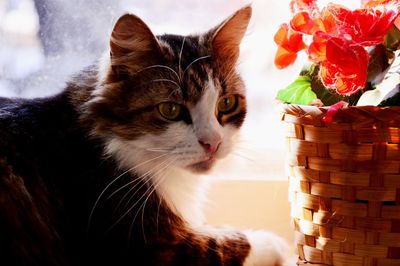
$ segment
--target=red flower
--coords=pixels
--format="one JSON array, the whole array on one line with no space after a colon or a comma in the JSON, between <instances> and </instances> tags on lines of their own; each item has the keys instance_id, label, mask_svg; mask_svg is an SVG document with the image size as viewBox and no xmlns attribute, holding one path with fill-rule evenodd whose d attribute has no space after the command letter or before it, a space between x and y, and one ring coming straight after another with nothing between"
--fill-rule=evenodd
<instances>
[{"instance_id":1,"label":"red flower","mask_svg":"<svg viewBox=\"0 0 400 266\"><path fill-rule=\"evenodd\" d=\"M313 37L313 41L308 48L307 52L311 61L318 63L326 60L326 48L327 42L330 37L329 35L321 31L319 31L315 33Z\"/></svg>"},{"instance_id":2,"label":"red flower","mask_svg":"<svg viewBox=\"0 0 400 266\"><path fill-rule=\"evenodd\" d=\"M397 0L363 0L362 3L363 3L363 7L376 7L382 4L392 4L393 8L397 8L398 12L400 8L400 2ZM395 18L394 24L400 31L400 16L398 16L396 20Z\"/></svg>"},{"instance_id":3,"label":"red flower","mask_svg":"<svg viewBox=\"0 0 400 266\"><path fill-rule=\"evenodd\" d=\"M289 29L289 27L286 23L281 25L274 37L274 41L278 46L278 50L275 57L275 63L276 67L280 69L286 67L291 64L296 60L297 56L297 52L298 52L306 48L306 46L302 38L302 34Z\"/></svg>"},{"instance_id":4,"label":"red flower","mask_svg":"<svg viewBox=\"0 0 400 266\"><path fill-rule=\"evenodd\" d=\"M275 41L278 45L278 50L275 59L275 65L279 68L283 68L293 63L297 57L297 52L306 48L310 60L320 65L319 76L326 87L334 89L340 94L351 95L364 87L367 79L369 58L366 48L373 45L381 44L393 24L400 28L400 0L371 0L364 4L363 8L352 11L340 5L330 4L320 12L315 0L292 0L290 4L294 16L290 22L290 27L286 24L282 24L275 36ZM312 42L307 47L303 40L303 35L313 36Z\"/></svg>"},{"instance_id":5,"label":"red flower","mask_svg":"<svg viewBox=\"0 0 400 266\"><path fill-rule=\"evenodd\" d=\"M335 19L332 14L325 8L320 12L312 14L310 11L302 11L295 14L290 22L290 25L293 30L309 35L313 35L316 31L321 31L332 34L336 32L336 28L337 28Z\"/></svg>"},{"instance_id":6,"label":"red flower","mask_svg":"<svg viewBox=\"0 0 400 266\"><path fill-rule=\"evenodd\" d=\"M323 29L321 29L321 31L332 34L333 35L337 35L337 27L338 29L337 23L334 16L332 15L328 9L329 8L324 8L321 13L321 21L323 25Z\"/></svg>"},{"instance_id":7,"label":"red flower","mask_svg":"<svg viewBox=\"0 0 400 266\"><path fill-rule=\"evenodd\" d=\"M396 4L398 0L362 0L362 5L364 8L367 7L375 7L380 5L385 4L391 3Z\"/></svg>"},{"instance_id":8,"label":"red flower","mask_svg":"<svg viewBox=\"0 0 400 266\"><path fill-rule=\"evenodd\" d=\"M318 27L313 19L311 18L309 13L305 11L303 11L294 15L294 16L290 23L291 28L295 31L300 32L306 34L312 35Z\"/></svg>"},{"instance_id":9,"label":"red flower","mask_svg":"<svg viewBox=\"0 0 400 266\"><path fill-rule=\"evenodd\" d=\"M298 12L305 11L313 13L314 12L318 12L318 7L316 1L317 0L292 0L289 5L292 13L296 13Z\"/></svg>"},{"instance_id":10,"label":"red flower","mask_svg":"<svg viewBox=\"0 0 400 266\"><path fill-rule=\"evenodd\" d=\"M340 94L347 95L351 95L364 87L367 79L367 73L369 58L369 56L365 48L359 45L355 45L345 40L335 37L328 39L326 45L326 60L321 63L320 73L319 74L324 85L329 88L334 89Z\"/></svg>"},{"instance_id":11,"label":"red flower","mask_svg":"<svg viewBox=\"0 0 400 266\"><path fill-rule=\"evenodd\" d=\"M344 38L364 46L369 46L379 44L383 42L385 36L392 26L394 21L399 16L399 8L394 8L394 4L390 2L376 6L375 6L358 9L352 11L342 6L331 4L328 7L329 12L335 17L336 24L340 25L338 29L340 35Z\"/></svg>"}]
</instances>

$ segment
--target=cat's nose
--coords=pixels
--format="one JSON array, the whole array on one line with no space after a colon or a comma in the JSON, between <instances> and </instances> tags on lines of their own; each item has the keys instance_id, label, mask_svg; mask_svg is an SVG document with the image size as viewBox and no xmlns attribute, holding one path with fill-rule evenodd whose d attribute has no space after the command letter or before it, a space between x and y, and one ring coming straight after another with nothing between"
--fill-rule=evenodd
<instances>
[{"instance_id":1,"label":"cat's nose","mask_svg":"<svg viewBox=\"0 0 400 266\"><path fill-rule=\"evenodd\" d=\"M206 152L210 154L214 154L217 152L220 145L222 141L221 138L216 138L214 139L199 139L198 141L205 150Z\"/></svg>"}]
</instances>

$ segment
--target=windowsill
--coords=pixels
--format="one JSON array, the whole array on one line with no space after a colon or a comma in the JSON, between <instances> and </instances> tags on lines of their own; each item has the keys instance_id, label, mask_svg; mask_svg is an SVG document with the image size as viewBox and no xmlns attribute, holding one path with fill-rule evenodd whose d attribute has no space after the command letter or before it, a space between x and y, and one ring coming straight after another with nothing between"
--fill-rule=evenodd
<instances>
[{"instance_id":1,"label":"windowsill","mask_svg":"<svg viewBox=\"0 0 400 266\"><path fill-rule=\"evenodd\" d=\"M290 216L290 207L287 196L288 192L288 181L257 180L253 179L247 180L217 180L210 188L209 195L209 201L206 207L206 217L209 223L213 225L220 226L227 225L236 227L240 229L261 229L271 231L285 238L291 245L294 240L294 231L291 227Z\"/></svg>"}]
</instances>

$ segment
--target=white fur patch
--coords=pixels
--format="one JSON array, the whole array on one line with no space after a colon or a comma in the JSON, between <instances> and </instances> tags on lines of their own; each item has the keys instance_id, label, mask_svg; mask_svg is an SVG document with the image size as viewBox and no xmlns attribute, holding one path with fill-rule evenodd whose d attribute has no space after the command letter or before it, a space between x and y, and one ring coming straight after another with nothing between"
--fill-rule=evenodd
<instances>
[{"instance_id":1,"label":"white fur patch","mask_svg":"<svg viewBox=\"0 0 400 266\"><path fill-rule=\"evenodd\" d=\"M171 171L167 178L158 186L157 191L172 209L174 211L183 217L193 228L197 228L201 226L205 223L205 217L203 212L203 208L205 200L205 193L208 183L206 179L199 175L192 174L186 171L178 171ZM161 179L161 176L154 176L153 179Z\"/></svg>"},{"instance_id":2,"label":"white fur patch","mask_svg":"<svg viewBox=\"0 0 400 266\"><path fill-rule=\"evenodd\" d=\"M243 232L249 240L251 247L250 253L244 263L244 266L281 266L286 265L286 261L290 256L290 250L288 245L285 240L278 236L272 233L264 231L245 231Z\"/></svg>"},{"instance_id":3,"label":"white fur patch","mask_svg":"<svg viewBox=\"0 0 400 266\"><path fill-rule=\"evenodd\" d=\"M207 85L208 87L205 91L200 101L190 110L191 116L193 121L194 131L198 139L206 139L210 141L215 141L218 139L222 139L222 127L219 123L216 117L216 106L218 98L218 94L214 84L210 80Z\"/></svg>"}]
</instances>

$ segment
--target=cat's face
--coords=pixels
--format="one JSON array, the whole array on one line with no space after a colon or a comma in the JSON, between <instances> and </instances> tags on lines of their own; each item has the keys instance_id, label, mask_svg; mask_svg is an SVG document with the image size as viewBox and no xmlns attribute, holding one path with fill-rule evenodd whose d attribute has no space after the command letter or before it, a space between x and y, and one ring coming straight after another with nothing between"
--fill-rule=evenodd
<instances>
[{"instance_id":1,"label":"cat's face","mask_svg":"<svg viewBox=\"0 0 400 266\"><path fill-rule=\"evenodd\" d=\"M235 142L235 137L244 120L246 112L246 102L244 85L235 68L239 52L239 44L246 30L252 9L246 8L239 11L216 28L203 35L191 36L164 35L155 37L146 25L138 18L132 15L126 15L120 18L113 31L111 41L111 60L103 78L103 82L94 92L90 107L90 111L97 116L95 134L100 134L107 137L107 152L115 156L124 167L138 167L141 172L155 173L171 168L177 168L197 172L206 172L211 169L215 161L228 155Z\"/></svg>"}]
</instances>

